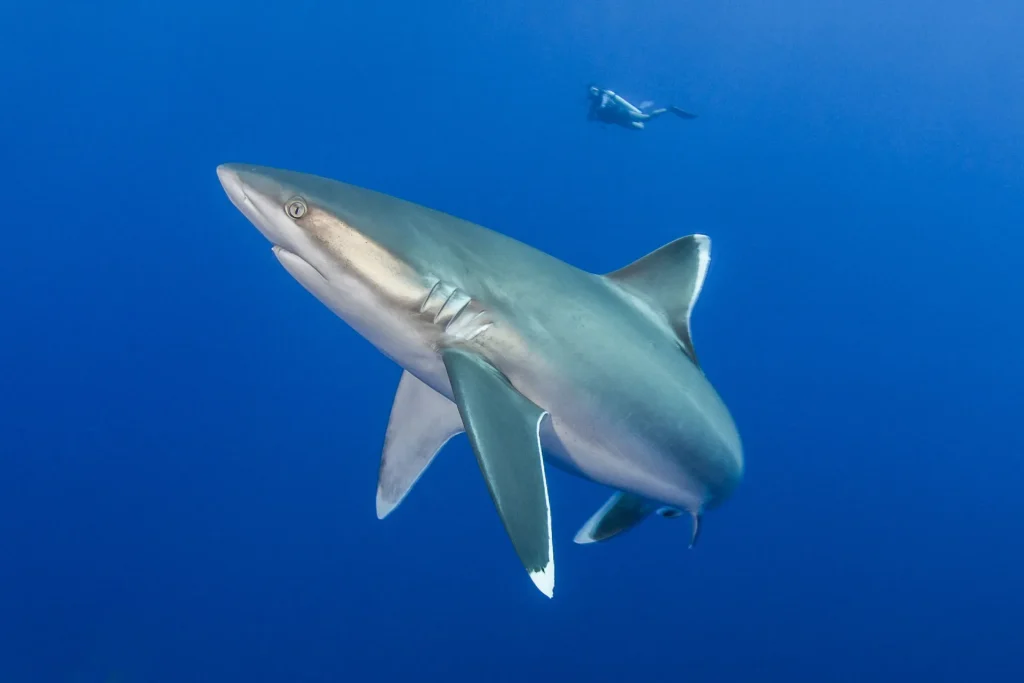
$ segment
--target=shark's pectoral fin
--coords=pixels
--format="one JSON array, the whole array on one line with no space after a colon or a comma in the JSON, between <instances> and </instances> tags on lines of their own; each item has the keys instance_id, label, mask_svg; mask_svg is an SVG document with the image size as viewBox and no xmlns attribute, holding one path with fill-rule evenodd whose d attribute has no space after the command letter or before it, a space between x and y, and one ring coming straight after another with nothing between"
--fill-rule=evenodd
<instances>
[{"instance_id":1,"label":"shark's pectoral fin","mask_svg":"<svg viewBox=\"0 0 1024 683\"><path fill-rule=\"evenodd\" d=\"M675 332L681 346L694 363L699 365L690 330L690 321L692 310L699 296L710 261L710 238L704 235L697 234L677 239L624 267L605 276L656 313L664 317Z\"/></svg>"},{"instance_id":2,"label":"shark's pectoral fin","mask_svg":"<svg viewBox=\"0 0 1024 683\"><path fill-rule=\"evenodd\" d=\"M393 404L386 433L379 473L376 502L377 516L381 520L397 507L434 457L448 440L463 431L463 423L456 405L406 371L402 375Z\"/></svg>"},{"instance_id":3,"label":"shark's pectoral fin","mask_svg":"<svg viewBox=\"0 0 1024 683\"><path fill-rule=\"evenodd\" d=\"M640 523L655 509L655 505L648 500L634 494L619 491L612 495L606 503L585 523L575 537L575 542L579 544L585 544L604 541L631 529Z\"/></svg>"},{"instance_id":4,"label":"shark's pectoral fin","mask_svg":"<svg viewBox=\"0 0 1024 683\"><path fill-rule=\"evenodd\" d=\"M465 429L495 505L519 557L536 585L548 597L552 596L554 584L554 568L550 510L539 432L541 423L547 413L519 393L499 371L478 355L453 347L443 351L442 356Z\"/></svg>"}]
</instances>

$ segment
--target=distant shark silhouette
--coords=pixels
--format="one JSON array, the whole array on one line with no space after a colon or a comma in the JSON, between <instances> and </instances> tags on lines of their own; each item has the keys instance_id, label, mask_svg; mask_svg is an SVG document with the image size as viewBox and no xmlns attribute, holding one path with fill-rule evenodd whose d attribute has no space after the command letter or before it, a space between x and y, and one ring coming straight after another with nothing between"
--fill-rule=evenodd
<instances>
[{"instance_id":1,"label":"distant shark silhouette","mask_svg":"<svg viewBox=\"0 0 1024 683\"><path fill-rule=\"evenodd\" d=\"M681 238L607 276L587 273L513 239L446 214L368 190L308 174L229 163L216 169L228 197L273 245L273 252L287 271L323 303L403 369L384 442L377 494L377 515L382 519L399 504L444 444L465 430L492 498L517 553L536 586L550 598L554 590L554 567L550 511L542 448L555 457L551 463L618 490L579 531L577 543L603 541L631 528L655 511L668 518L687 511L693 520L691 544L697 539L702 512L724 501L742 479L743 459L740 438L728 410L699 367L690 332L690 318L710 261L710 239L699 234Z\"/></svg>"}]
</instances>

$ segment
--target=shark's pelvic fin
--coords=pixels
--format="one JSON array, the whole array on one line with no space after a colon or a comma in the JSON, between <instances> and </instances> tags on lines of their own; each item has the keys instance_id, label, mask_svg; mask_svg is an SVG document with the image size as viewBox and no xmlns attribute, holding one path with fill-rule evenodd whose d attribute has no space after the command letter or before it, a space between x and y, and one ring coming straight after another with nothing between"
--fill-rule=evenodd
<instances>
[{"instance_id":1,"label":"shark's pelvic fin","mask_svg":"<svg viewBox=\"0 0 1024 683\"><path fill-rule=\"evenodd\" d=\"M554 583L554 568L550 509L540 439L540 426L547 413L520 394L498 370L478 355L458 348L449 348L441 352L465 429L495 505L519 557L538 589L552 598Z\"/></svg>"},{"instance_id":2,"label":"shark's pelvic fin","mask_svg":"<svg viewBox=\"0 0 1024 683\"><path fill-rule=\"evenodd\" d=\"M463 431L462 419L455 404L429 387L407 371L402 374L393 404L385 438L379 473L376 501L377 517L382 519L398 506L435 456L449 439Z\"/></svg>"},{"instance_id":3,"label":"shark's pelvic fin","mask_svg":"<svg viewBox=\"0 0 1024 683\"><path fill-rule=\"evenodd\" d=\"M631 529L640 523L655 509L655 505L648 500L634 494L619 491L612 495L606 503L584 524L575 537L575 542L579 544L585 544L604 541Z\"/></svg>"},{"instance_id":4,"label":"shark's pelvic fin","mask_svg":"<svg viewBox=\"0 0 1024 683\"><path fill-rule=\"evenodd\" d=\"M710 238L704 235L697 234L677 239L624 267L605 276L645 304L657 314L664 316L674 331L683 349L695 364L699 366L690 331L690 321L692 310L699 296L710 261Z\"/></svg>"}]
</instances>

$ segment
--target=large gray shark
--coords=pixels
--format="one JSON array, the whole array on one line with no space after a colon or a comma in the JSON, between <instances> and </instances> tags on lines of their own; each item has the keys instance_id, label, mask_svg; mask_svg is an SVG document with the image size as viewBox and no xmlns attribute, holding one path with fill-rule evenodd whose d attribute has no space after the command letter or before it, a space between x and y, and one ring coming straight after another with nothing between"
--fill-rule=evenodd
<instances>
[{"instance_id":1,"label":"large gray shark","mask_svg":"<svg viewBox=\"0 0 1024 683\"><path fill-rule=\"evenodd\" d=\"M654 512L668 518L688 512L693 520L691 547L698 534L702 513L726 500L743 477L742 443L727 409L699 366L690 331L690 318L710 261L710 240L701 234L683 237L608 275L591 274L499 233L434 210L379 193L304 173L227 163L216 170L228 197L273 245L273 253L288 272L325 305L403 369L387 426L377 488L377 515L382 519L399 504L443 445L456 434L466 432L492 498L519 557L537 587L550 598L554 587L553 547L544 455L555 465L617 490L575 536L578 543L603 541L633 527Z\"/></svg>"}]
</instances>

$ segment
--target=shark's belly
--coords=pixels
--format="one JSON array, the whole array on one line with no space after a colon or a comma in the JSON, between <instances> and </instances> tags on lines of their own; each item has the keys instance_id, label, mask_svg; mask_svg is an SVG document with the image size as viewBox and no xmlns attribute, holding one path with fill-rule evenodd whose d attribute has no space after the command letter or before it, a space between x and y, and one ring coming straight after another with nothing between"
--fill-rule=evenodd
<instances>
[{"instance_id":1,"label":"shark's belly","mask_svg":"<svg viewBox=\"0 0 1024 683\"><path fill-rule=\"evenodd\" d=\"M690 510L701 510L708 498L708 491L704 483L690 473L674 453L665 453L642 434L623 429L612 420L599 415L585 416L554 408L542 434L542 443L547 457L558 467L598 483L620 490L627 491L664 503Z\"/></svg>"}]
</instances>

